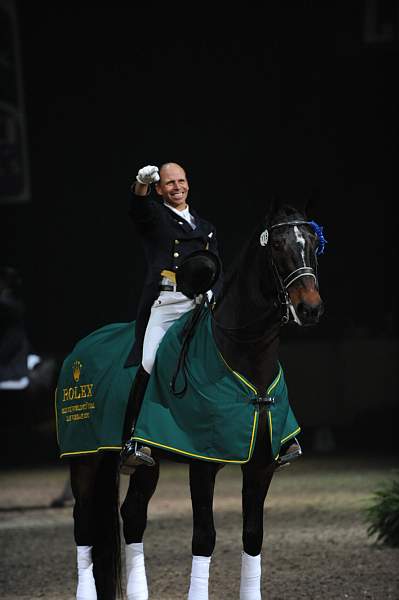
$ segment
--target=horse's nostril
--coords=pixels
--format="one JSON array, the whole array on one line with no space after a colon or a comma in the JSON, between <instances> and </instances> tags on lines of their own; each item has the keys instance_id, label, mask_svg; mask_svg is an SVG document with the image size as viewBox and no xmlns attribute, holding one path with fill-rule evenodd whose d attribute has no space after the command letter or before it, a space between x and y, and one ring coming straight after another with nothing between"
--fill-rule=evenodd
<instances>
[{"instance_id":1,"label":"horse's nostril","mask_svg":"<svg viewBox=\"0 0 399 600\"><path fill-rule=\"evenodd\" d=\"M321 304L314 306L315 305L310 305L304 302L302 302L298 305L297 310L298 314L303 321L317 321L323 312L323 308Z\"/></svg>"}]
</instances>

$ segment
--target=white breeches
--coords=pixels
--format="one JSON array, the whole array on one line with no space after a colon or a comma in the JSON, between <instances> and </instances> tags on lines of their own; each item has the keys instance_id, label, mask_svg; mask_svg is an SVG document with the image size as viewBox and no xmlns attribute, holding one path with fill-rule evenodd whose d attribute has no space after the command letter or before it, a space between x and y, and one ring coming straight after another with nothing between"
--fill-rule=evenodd
<instances>
[{"instance_id":1,"label":"white breeches","mask_svg":"<svg viewBox=\"0 0 399 600\"><path fill-rule=\"evenodd\" d=\"M151 373L155 360L157 350L166 332L177 319L185 313L195 307L195 300L190 299L180 292L173 292L161 291L159 296L152 306L151 311L144 338L143 347L142 363L143 367L147 373Z\"/></svg>"}]
</instances>

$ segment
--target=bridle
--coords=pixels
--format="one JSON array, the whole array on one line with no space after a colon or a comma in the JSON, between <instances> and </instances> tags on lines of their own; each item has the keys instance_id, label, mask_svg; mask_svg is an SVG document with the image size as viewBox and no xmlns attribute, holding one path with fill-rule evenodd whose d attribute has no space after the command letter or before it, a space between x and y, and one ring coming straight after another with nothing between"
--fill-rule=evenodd
<instances>
[{"instance_id":1,"label":"bridle","mask_svg":"<svg viewBox=\"0 0 399 600\"><path fill-rule=\"evenodd\" d=\"M306 265L294 270L283 278L280 273L271 253L269 255L269 263L274 276L277 290L277 296L280 304L283 309L281 320L281 324L287 324L291 319L300 326L301 322L297 315L289 295L288 289L294 282L300 278L308 276L313 277L318 289L317 263L317 256L323 254L325 246L327 243L323 233L323 227L319 225L314 221L298 220L292 220L277 223L264 230L260 235L259 240L261 246L267 246L269 239L269 231L284 226L309 225L315 232L318 239L318 245L314 252L315 268ZM237 327L227 327L217 322L211 309L211 314L215 323L220 329L231 332L245 329L254 325L260 321L262 317L253 321Z\"/></svg>"},{"instance_id":2,"label":"bridle","mask_svg":"<svg viewBox=\"0 0 399 600\"><path fill-rule=\"evenodd\" d=\"M316 288L318 288L317 266L317 254L321 254L324 249L324 245L326 241L323 236L320 244L314 254L316 269L307 265L295 269L282 279L282 277L272 256L270 261L273 273L275 277L278 294L278 298L283 309L283 312L281 320L282 324L288 323L290 318L300 326L301 322L295 310L288 292L288 288L297 280L304 277L314 277ZM315 229L312 221L294 220L274 224L269 228L272 230L285 226L309 225ZM269 238L268 231L266 230L260 235L260 241L261 245L266 245ZM321 228L317 226L320 232ZM323 248L320 250L320 245Z\"/></svg>"}]
</instances>

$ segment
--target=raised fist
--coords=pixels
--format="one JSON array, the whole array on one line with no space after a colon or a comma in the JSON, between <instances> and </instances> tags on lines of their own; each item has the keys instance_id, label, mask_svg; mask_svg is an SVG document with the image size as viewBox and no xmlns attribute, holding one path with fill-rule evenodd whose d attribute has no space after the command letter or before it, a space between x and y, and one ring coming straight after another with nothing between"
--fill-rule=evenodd
<instances>
[{"instance_id":1,"label":"raised fist","mask_svg":"<svg viewBox=\"0 0 399 600\"><path fill-rule=\"evenodd\" d=\"M149 185L160 180L158 171L160 170L155 166L149 165L144 167L139 170L137 175L136 180L140 183L144 185Z\"/></svg>"}]
</instances>

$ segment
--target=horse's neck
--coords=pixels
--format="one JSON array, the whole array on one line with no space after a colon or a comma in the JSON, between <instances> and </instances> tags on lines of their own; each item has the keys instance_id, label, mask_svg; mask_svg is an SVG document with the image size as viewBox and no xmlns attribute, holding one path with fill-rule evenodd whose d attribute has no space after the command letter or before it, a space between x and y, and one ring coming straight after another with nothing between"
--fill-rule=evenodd
<instances>
[{"instance_id":1,"label":"horse's neck","mask_svg":"<svg viewBox=\"0 0 399 600\"><path fill-rule=\"evenodd\" d=\"M280 313L274 304L275 298L271 296L267 299L260 289L261 282L265 275L259 272L259 265L256 261L246 268L242 268L229 282L224 295L216 306L214 313L215 317L213 325L214 336L219 349L225 360L230 367L244 376L263 394L278 372L278 353L279 345ZM270 281L266 288L270 290L274 290L274 282Z\"/></svg>"}]
</instances>

